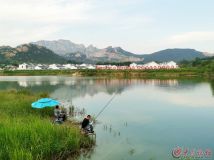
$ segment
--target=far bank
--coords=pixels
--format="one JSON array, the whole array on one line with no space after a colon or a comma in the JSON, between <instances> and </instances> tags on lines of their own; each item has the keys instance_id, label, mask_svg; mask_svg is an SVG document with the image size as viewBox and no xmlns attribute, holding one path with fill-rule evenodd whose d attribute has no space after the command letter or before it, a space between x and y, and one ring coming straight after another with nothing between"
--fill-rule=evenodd
<instances>
[{"instance_id":1,"label":"far bank","mask_svg":"<svg viewBox=\"0 0 214 160\"><path fill-rule=\"evenodd\" d=\"M41 76L54 75L77 76L82 77L80 76L89 77L93 76L98 77L119 78L190 78L190 77L209 79L214 79L214 71L196 68L181 68L177 69L170 69L150 70L101 70L97 69L93 70L88 69L70 70L1 70L0 72L0 76Z\"/></svg>"}]
</instances>

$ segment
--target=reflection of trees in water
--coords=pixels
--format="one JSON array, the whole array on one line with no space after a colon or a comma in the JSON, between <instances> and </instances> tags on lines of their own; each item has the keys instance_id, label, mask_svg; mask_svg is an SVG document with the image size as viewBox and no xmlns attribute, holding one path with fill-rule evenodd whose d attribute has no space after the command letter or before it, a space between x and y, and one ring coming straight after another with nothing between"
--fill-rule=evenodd
<instances>
[{"instance_id":1,"label":"reflection of trees in water","mask_svg":"<svg viewBox=\"0 0 214 160\"><path fill-rule=\"evenodd\" d=\"M70 99L74 97L84 96L88 95L93 96L98 93L102 92L108 94L121 93L125 90L131 87L144 84L145 85L152 85L164 88L165 89L170 90L191 89L198 85L197 84L203 82L196 80L170 80L148 79L107 79L101 78L97 79L89 78L83 78L61 77L50 77L48 80L47 77L44 79L37 77L35 79L31 77L29 79L25 77L14 81L7 81L9 82L4 81L0 82L0 90L15 89L25 89L30 90L34 92L47 92L51 93L55 97ZM214 81L211 82L212 92L214 87Z\"/></svg>"},{"instance_id":2,"label":"reflection of trees in water","mask_svg":"<svg viewBox=\"0 0 214 160\"><path fill-rule=\"evenodd\" d=\"M175 91L179 91L183 92L191 90L194 91L192 90L197 89L198 86L203 83L208 83L208 82L201 79L184 79L180 80L175 80L177 81L177 85L175 82L175 85L171 85L163 84L163 83L157 86L163 90L167 91L171 92L170 91L174 92Z\"/></svg>"},{"instance_id":3,"label":"reflection of trees in water","mask_svg":"<svg viewBox=\"0 0 214 160\"><path fill-rule=\"evenodd\" d=\"M20 89L30 90L33 92L41 92L58 93L65 96L74 97L89 95L92 96L100 92L102 92L110 94L117 93L121 93L124 89L130 85L131 84L127 82L129 81L120 80L92 79L69 79L65 78L67 79L56 81L58 80L54 79L54 82L50 80L51 81L38 81L40 82L34 81L30 81L26 80L16 81L0 82L0 90L8 90L13 89L22 90Z\"/></svg>"},{"instance_id":4,"label":"reflection of trees in water","mask_svg":"<svg viewBox=\"0 0 214 160\"><path fill-rule=\"evenodd\" d=\"M111 95L115 93L118 94L122 93L125 90L134 86L145 84L148 85L168 85L172 86L177 84L178 82L175 80L155 80L135 79L79 79L81 80L76 80L74 84L72 85L67 86L65 85L56 89L52 94L52 96L62 99L62 98L69 99L82 96L83 97L87 95L93 96L98 93L106 93Z\"/></svg>"},{"instance_id":5,"label":"reflection of trees in water","mask_svg":"<svg viewBox=\"0 0 214 160\"><path fill-rule=\"evenodd\" d=\"M0 82L0 90L9 90L13 89L20 90L29 90L36 93L39 92L47 92L51 93L52 92L57 88L62 86L63 85L59 85L53 86L46 82L44 82L39 85L29 85L25 87L19 85L19 83L15 81L11 81L13 82Z\"/></svg>"},{"instance_id":6,"label":"reflection of trees in water","mask_svg":"<svg viewBox=\"0 0 214 160\"><path fill-rule=\"evenodd\" d=\"M111 95L111 94L115 93L119 93L123 92L130 84L126 82L128 81L114 80L110 81L105 79L98 79L100 80L95 79L91 81L92 80L80 80L75 82L75 85L66 86L65 84L64 86L57 88L53 93L52 91L52 96L57 97L61 97L60 99L64 98L65 99L70 99L76 97L83 97L87 95L93 96L98 93L106 93Z\"/></svg>"}]
</instances>

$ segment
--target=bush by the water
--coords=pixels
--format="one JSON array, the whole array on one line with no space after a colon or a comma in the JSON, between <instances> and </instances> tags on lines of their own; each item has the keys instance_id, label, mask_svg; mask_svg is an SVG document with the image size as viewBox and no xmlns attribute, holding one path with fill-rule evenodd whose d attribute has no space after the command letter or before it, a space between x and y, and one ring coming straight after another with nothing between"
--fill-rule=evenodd
<instances>
[{"instance_id":1,"label":"bush by the water","mask_svg":"<svg viewBox=\"0 0 214 160\"><path fill-rule=\"evenodd\" d=\"M66 154L70 153L74 153L78 151L81 147L89 147L89 139L81 135L79 131L78 127L73 126L69 125L54 125L50 117L53 113L53 108L39 109L31 109L31 103L39 98L39 95L34 95L27 91L14 91L1 91L0 94L0 147L0 160L6 160L10 159L15 160L19 160L44 159L59 159L63 158Z\"/></svg>"}]
</instances>

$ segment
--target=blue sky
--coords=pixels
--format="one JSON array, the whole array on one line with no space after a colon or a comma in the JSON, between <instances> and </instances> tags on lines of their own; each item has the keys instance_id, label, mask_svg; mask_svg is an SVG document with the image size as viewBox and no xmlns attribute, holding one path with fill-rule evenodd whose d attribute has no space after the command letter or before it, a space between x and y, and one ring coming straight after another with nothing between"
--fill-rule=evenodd
<instances>
[{"instance_id":1,"label":"blue sky","mask_svg":"<svg viewBox=\"0 0 214 160\"><path fill-rule=\"evenodd\" d=\"M40 0L0 0L0 45L8 45L15 46L24 43L40 40L48 40L67 39L73 42L88 45L92 44L100 48L111 46L120 46L129 51L140 54L149 53L168 48L193 48L201 51L214 53L214 8L214 0L125 0L45 0L44 2Z\"/></svg>"}]
</instances>

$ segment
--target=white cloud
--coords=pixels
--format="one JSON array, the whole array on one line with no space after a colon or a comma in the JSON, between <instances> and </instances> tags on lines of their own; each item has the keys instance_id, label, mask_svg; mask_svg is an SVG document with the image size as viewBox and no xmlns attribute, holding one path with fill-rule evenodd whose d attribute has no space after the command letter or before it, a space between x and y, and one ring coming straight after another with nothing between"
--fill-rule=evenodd
<instances>
[{"instance_id":1,"label":"white cloud","mask_svg":"<svg viewBox=\"0 0 214 160\"><path fill-rule=\"evenodd\" d=\"M159 95L161 96L156 96L155 99L157 101L164 101L173 104L173 106L185 107L198 108L213 108L214 100L211 91L209 92L206 91L211 89L208 83L201 83L201 84L196 86L198 91L199 89L201 93L203 93L203 97L202 94L196 92L195 91L194 89L189 89L185 90L185 93L182 89L181 92L178 90L173 90L170 92L166 90L163 88L156 87L155 91L155 95ZM155 98L154 97L150 95L154 95L154 89L153 91L150 87L148 90L146 90L147 95L143 95L149 99L150 98L151 100Z\"/></svg>"},{"instance_id":2,"label":"white cloud","mask_svg":"<svg viewBox=\"0 0 214 160\"><path fill-rule=\"evenodd\" d=\"M35 0L18 0L20 1L10 0L6 1L0 0L0 35L1 39L0 41L1 45L10 45L14 46L19 44L42 39L47 39L54 36L58 32L63 30L64 26L69 25L74 25L80 23L82 23L87 20L87 12L90 8L90 4L83 0L72 0L68 1L60 0L47 0L43 1Z\"/></svg>"},{"instance_id":3,"label":"white cloud","mask_svg":"<svg viewBox=\"0 0 214 160\"><path fill-rule=\"evenodd\" d=\"M142 53L150 53L162 49L175 47L182 48L182 47L195 48L198 46L205 46L199 50L208 51L205 47L213 48L210 41L214 41L214 31L202 31L186 32L179 34L169 35L165 38L149 28L158 27L156 19L145 11L144 0L110 0L106 1L94 0L25 0L0 0L0 45L5 44L15 46L19 44L44 39L49 39L49 40L65 38L77 42L89 44L93 43L99 47L105 47L108 45L120 45L130 51Z\"/></svg>"},{"instance_id":4,"label":"white cloud","mask_svg":"<svg viewBox=\"0 0 214 160\"><path fill-rule=\"evenodd\" d=\"M71 23L74 21L80 21L87 17L87 15L85 12L89 7L88 3L84 3L83 1L67 1L70 3L59 3L62 1L51 0L43 1L33 0L29 1L21 0L19 1L13 1L15 2L9 1L0 1L0 20L10 22L8 21L23 23L31 22L32 23L36 22L41 23Z\"/></svg>"},{"instance_id":5,"label":"white cloud","mask_svg":"<svg viewBox=\"0 0 214 160\"><path fill-rule=\"evenodd\" d=\"M213 108L213 100L212 96L211 98L206 98L206 99L202 97L197 96L199 97L195 98L196 97L190 97L179 95L176 95L172 96L168 96L170 97L169 102L174 103L172 104L178 105L182 107L188 107L199 108L203 108L207 107L209 108ZM207 101L207 99L210 99L210 101ZM197 100L197 101L195 100L196 98Z\"/></svg>"},{"instance_id":6,"label":"white cloud","mask_svg":"<svg viewBox=\"0 0 214 160\"><path fill-rule=\"evenodd\" d=\"M142 0L135 0L131 1L127 0L110 1L88 0L47 0L43 1L37 0L18 0L20 1L12 0L0 0L0 35L1 39L0 41L1 45L6 44L14 46L19 44L37 40L42 39L49 39L54 38L59 39L66 35L66 37L73 36L71 40L75 42L76 40L72 33L77 32L76 37L83 36L81 32L82 30L87 34L91 35L90 29L93 30L100 30L104 29L108 32L113 33L121 31L133 30L141 28L145 25L152 22L154 20L152 18L147 16L140 12L130 12L129 9L135 6L140 3L142 4ZM95 41L99 42L98 37L97 36ZM80 39L85 39L85 37L81 37ZM104 37L100 37L101 39Z\"/></svg>"},{"instance_id":7,"label":"white cloud","mask_svg":"<svg viewBox=\"0 0 214 160\"><path fill-rule=\"evenodd\" d=\"M35 41L43 39L44 37L48 37L54 33L58 32L60 28L59 27L51 26L42 26L44 27L32 28L28 28L28 30L23 29L19 28L13 29L15 30L8 31L6 30L1 33L1 37L5 37L0 39L0 44L5 45L9 45L9 44L13 46L30 42L33 40L35 40Z\"/></svg>"},{"instance_id":8,"label":"white cloud","mask_svg":"<svg viewBox=\"0 0 214 160\"><path fill-rule=\"evenodd\" d=\"M145 49L147 49L147 52L150 53L160 50L166 49L169 48L192 48L200 51L213 53L214 51L213 47L214 39L214 31L194 31L190 32L186 32L177 34L171 34L166 36L155 38L153 40L152 36L147 42L145 46Z\"/></svg>"},{"instance_id":9,"label":"white cloud","mask_svg":"<svg viewBox=\"0 0 214 160\"><path fill-rule=\"evenodd\" d=\"M214 41L214 31L195 31L193 32L188 32L180 34L177 34L172 36L168 38L168 41L175 44L184 43L191 42L206 41Z\"/></svg>"}]
</instances>

